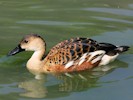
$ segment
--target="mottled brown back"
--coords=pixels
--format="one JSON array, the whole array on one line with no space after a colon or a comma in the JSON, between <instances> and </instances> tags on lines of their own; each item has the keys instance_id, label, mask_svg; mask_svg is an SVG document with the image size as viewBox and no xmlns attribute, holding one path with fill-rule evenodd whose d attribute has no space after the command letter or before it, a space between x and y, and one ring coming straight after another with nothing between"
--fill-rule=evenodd
<instances>
[{"instance_id":1,"label":"mottled brown back","mask_svg":"<svg viewBox=\"0 0 133 100\"><path fill-rule=\"evenodd\" d=\"M64 65L70 61L74 61L80 58L84 53L91 52L95 51L97 48L96 48L98 45L99 44L95 41L91 39L85 38L73 38L69 40L66 40L58 44L51 49L49 53L45 59L46 63L48 63L49 66L60 65Z\"/></svg>"}]
</instances>

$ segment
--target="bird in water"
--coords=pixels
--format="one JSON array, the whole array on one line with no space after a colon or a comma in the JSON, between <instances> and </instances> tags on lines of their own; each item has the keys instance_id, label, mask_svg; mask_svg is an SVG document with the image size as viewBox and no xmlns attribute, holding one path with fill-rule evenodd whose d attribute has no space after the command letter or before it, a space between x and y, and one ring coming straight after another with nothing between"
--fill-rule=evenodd
<instances>
[{"instance_id":1,"label":"bird in water","mask_svg":"<svg viewBox=\"0 0 133 100\"><path fill-rule=\"evenodd\" d=\"M63 73L78 72L80 71L92 69L92 68L104 65L106 65L115 60L118 56L120 54L128 50L129 48L129 46L116 46L112 44L108 43L99 43L96 41L92 39L88 38L80 38L82 37L73 38L66 40L63 41L54 46L45 57L44 57L46 50L46 43L44 39L39 35L35 34L30 34L23 37L23 38L19 43L16 48L15 48L8 53L8 56L11 56L23 51L34 51L33 55L31 57L28 61L26 65L28 70L33 74L34 74L36 79L40 79L40 76L45 73L49 73L58 74Z\"/></svg>"}]
</instances>

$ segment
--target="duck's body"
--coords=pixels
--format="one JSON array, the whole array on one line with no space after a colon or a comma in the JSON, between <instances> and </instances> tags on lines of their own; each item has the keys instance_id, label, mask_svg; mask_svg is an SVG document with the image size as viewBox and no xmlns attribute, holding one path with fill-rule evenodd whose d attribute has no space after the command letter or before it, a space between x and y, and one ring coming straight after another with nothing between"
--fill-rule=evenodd
<instances>
[{"instance_id":1,"label":"duck's body","mask_svg":"<svg viewBox=\"0 0 133 100\"><path fill-rule=\"evenodd\" d=\"M33 35L28 35L22 39L22 40L18 46L19 47L17 47L9 53L9 55L13 55L21 51L27 50L28 51L34 51L33 55L32 56L28 61L27 63L27 67L31 73L35 74L37 76L42 74L43 73L65 73L69 72L80 71L93 68L97 66L105 65L115 60L118 55L123 52L128 50L129 47L127 46L120 46L118 47L114 45L107 43L98 43L98 42L88 38L75 38L63 41L58 44L51 49L47 56L43 59L44 54L45 52L46 46L45 42L40 36L32 34Z\"/></svg>"}]
</instances>

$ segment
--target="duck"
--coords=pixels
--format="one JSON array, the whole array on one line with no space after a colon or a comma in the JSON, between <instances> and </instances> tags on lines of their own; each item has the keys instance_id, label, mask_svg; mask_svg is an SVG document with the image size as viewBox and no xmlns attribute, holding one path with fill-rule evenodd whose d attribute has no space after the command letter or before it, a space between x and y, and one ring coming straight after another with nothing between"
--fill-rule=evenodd
<instances>
[{"instance_id":1,"label":"duck","mask_svg":"<svg viewBox=\"0 0 133 100\"><path fill-rule=\"evenodd\" d=\"M36 34L27 34L29 35L25 35L15 48L8 53L8 56L12 56L24 51L32 51L34 52L31 57L28 61L26 65L27 69L33 74L34 74L36 79L40 79L40 77L44 74L54 74L67 73L78 72L88 70L90 70L96 67L106 65L112 62L122 53L129 50L129 46L117 46L110 43L98 42L90 38L77 37L62 41L50 49L50 51L45 56L46 48L46 43L45 41L40 35Z\"/></svg>"}]
</instances>

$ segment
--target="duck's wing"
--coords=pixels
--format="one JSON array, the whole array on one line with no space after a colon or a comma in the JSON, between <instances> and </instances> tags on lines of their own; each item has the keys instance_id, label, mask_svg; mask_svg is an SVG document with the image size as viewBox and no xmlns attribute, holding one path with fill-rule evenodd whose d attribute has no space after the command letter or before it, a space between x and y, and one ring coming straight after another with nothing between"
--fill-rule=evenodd
<instances>
[{"instance_id":1,"label":"duck's wing","mask_svg":"<svg viewBox=\"0 0 133 100\"><path fill-rule=\"evenodd\" d=\"M98 43L95 41L91 39L87 38L71 38L73 39L66 40L59 43L53 47L50 51L48 55L51 56L52 56L61 50L63 49L67 50L65 49L70 50L74 50L78 52L79 49L83 49L83 52L82 50L80 51L84 53L90 51L91 52L95 51L97 46L98 46Z\"/></svg>"},{"instance_id":2,"label":"duck's wing","mask_svg":"<svg viewBox=\"0 0 133 100\"><path fill-rule=\"evenodd\" d=\"M88 66L91 66L92 68L92 65L89 65L90 63L90 61L94 64L98 62L101 58L105 52L106 51L97 51L98 47L99 46L97 42L91 39L87 38L72 38L74 39L66 40L58 44L52 48L47 56L44 61L45 61L45 65L48 66L52 67L53 66L60 66L66 69L73 68L76 66L77 70L83 70L88 68ZM83 62L87 62L89 64L87 65L85 65L80 69L81 68L77 66L80 66Z\"/></svg>"}]
</instances>

